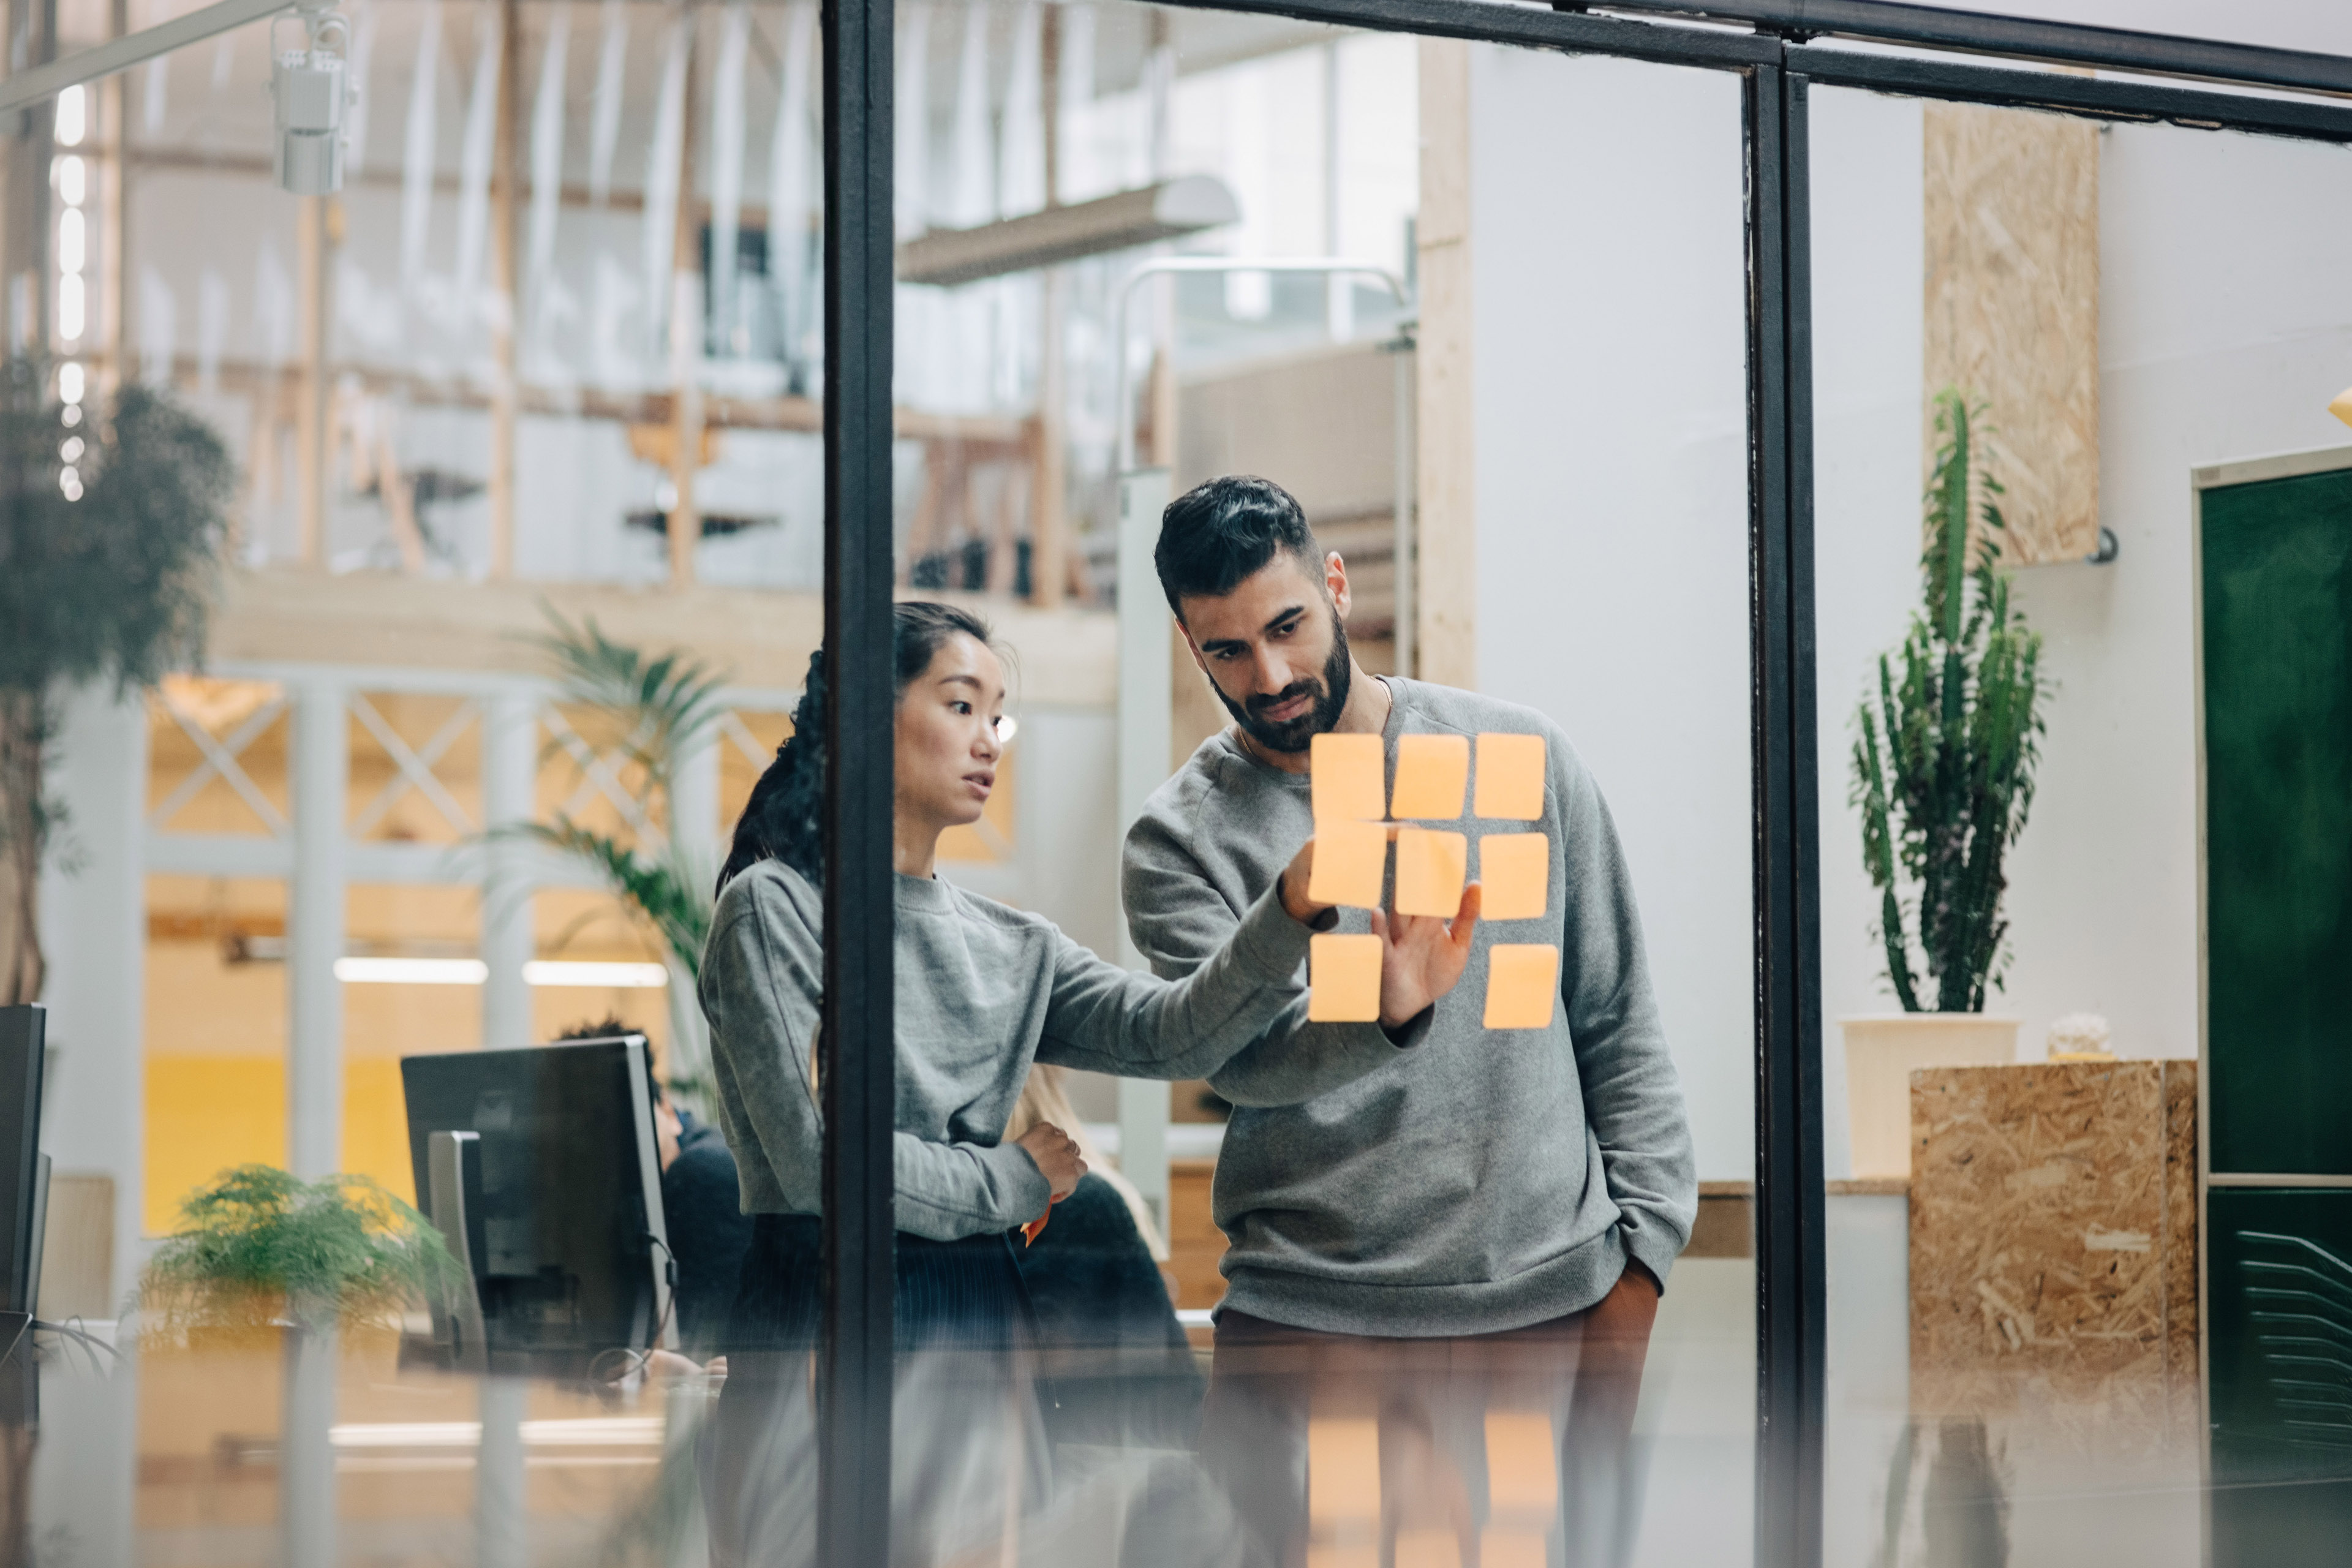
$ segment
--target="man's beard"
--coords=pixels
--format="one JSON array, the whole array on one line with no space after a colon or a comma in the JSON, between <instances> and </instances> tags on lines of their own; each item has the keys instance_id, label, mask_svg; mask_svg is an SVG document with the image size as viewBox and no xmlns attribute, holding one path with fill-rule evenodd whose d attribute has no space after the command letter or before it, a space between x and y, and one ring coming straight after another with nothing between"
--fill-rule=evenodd
<instances>
[{"instance_id":1,"label":"man's beard","mask_svg":"<svg viewBox=\"0 0 2352 1568\"><path fill-rule=\"evenodd\" d=\"M1332 616L1333 646L1320 679L1297 680L1276 694L1255 696L1237 703L1213 679L1212 686L1238 725L1252 739L1271 752L1294 754L1308 751L1314 735L1332 731L1346 705L1350 692L1352 660L1344 627L1335 611ZM1265 710L1281 705L1301 695L1313 695L1314 702L1307 712L1288 721L1276 722L1259 716Z\"/></svg>"}]
</instances>

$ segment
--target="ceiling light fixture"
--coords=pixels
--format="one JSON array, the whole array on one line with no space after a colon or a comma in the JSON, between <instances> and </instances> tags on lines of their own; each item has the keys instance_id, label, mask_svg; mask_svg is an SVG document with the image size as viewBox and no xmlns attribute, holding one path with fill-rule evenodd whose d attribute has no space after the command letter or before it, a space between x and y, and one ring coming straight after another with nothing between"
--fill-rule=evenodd
<instances>
[{"instance_id":1,"label":"ceiling light fixture","mask_svg":"<svg viewBox=\"0 0 2352 1568\"><path fill-rule=\"evenodd\" d=\"M348 956L337 959L332 966L336 980L347 984L392 984L480 985L488 980L488 965L479 959L452 959Z\"/></svg>"},{"instance_id":2,"label":"ceiling light fixture","mask_svg":"<svg viewBox=\"0 0 2352 1568\"><path fill-rule=\"evenodd\" d=\"M531 961L523 964L523 977L530 985L593 988L659 988L667 985L667 972L661 963L572 961Z\"/></svg>"},{"instance_id":3,"label":"ceiling light fixture","mask_svg":"<svg viewBox=\"0 0 2352 1568\"><path fill-rule=\"evenodd\" d=\"M344 110L352 99L343 51L349 48L349 26L343 16L320 5L303 5L292 15L306 32L305 47L275 51L277 18L272 21L273 59L271 88L275 109L274 173L278 186L296 195L319 195L338 192L343 184Z\"/></svg>"}]
</instances>

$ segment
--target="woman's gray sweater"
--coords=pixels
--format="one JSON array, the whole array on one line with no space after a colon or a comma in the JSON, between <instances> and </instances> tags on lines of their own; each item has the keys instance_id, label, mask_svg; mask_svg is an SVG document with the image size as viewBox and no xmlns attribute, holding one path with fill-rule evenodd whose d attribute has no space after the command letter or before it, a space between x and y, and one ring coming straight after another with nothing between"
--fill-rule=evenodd
<instances>
[{"instance_id":1,"label":"woman's gray sweater","mask_svg":"<svg viewBox=\"0 0 2352 1568\"><path fill-rule=\"evenodd\" d=\"M1050 1185L1025 1151L1000 1140L1034 1059L1129 1077L1176 1079L1207 1077L1262 1034L1302 991L1310 931L1282 909L1276 887L1246 909L1224 943L1185 980L1174 984L1108 963L1047 921L932 879L896 878L895 1016L897 1047L896 1223L898 1229L940 1241L1007 1229L1045 1211ZM699 977L699 1002L710 1025L720 1124L736 1158L744 1212L819 1214L821 1133L813 1060L823 976L822 891L795 871L769 859L739 873L719 897Z\"/></svg>"}]
</instances>

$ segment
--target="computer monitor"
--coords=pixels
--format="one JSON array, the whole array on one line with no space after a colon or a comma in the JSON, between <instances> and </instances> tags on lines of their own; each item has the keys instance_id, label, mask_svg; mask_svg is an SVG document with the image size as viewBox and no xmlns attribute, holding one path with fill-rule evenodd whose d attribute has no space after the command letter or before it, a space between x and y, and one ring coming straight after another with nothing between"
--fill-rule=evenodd
<instances>
[{"instance_id":1,"label":"computer monitor","mask_svg":"<svg viewBox=\"0 0 2352 1568\"><path fill-rule=\"evenodd\" d=\"M582 1375L603 1352L675 1343L669 1260L645 1037L630 1036L513 1049L467 1051L405 1057L401 1063L418 1205L433 1215L436 1194L435 1133L474 1135L441 1141L437 1222L474 1279L482 1345L466 1348L465 1361L489 1368Z\"/></svg>"},{"instance_id":2,"label":"computer monitor","mask_svg":"<svg viewBox=\"0 0 2352 1568\"><path fill-rule=\"evenodd\" d=\"M0 1311L28 1313L36 1311L46 1205L46 1161L38 1150L45 1047L45 1009L37 1005L0 1007Z\"/></svg>"}]
</instances>

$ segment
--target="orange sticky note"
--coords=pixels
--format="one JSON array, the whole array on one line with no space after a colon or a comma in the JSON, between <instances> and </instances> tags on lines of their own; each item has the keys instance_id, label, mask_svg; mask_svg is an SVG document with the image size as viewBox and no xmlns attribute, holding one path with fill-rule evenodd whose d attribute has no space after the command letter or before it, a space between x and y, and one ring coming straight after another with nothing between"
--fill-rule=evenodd
<instances>
[{"instance_id":1,"label":"orange sticky note","mask_svg":"<svg viewBox=\"0 0 2352 1568\"><path fill-rule=\"evenodd\" d=\"M1543 736L1528 734L1482 733L1477 737L1477 773L1474 814L1480 818L1533 820L1543 815L1546 752Z\"/></svg>"},{"instance_id":2,"label":"orange sticky note","mask_svg":"<svg viewBox=\"0 0 2352 1568\"><path fill-rule=\"evenodd\" d=\"M1549 1026L1559 996L1559 950L1551 944L1496 944L1488 950L1489 972L1483 1026L1491 1029L1542 1028Z\"/></svg>"},{"instance_id":3,"label":"orange sticky note","mask_svg":"<svg viewBox=\"0 0 2352 1568\"><path fill-rule=\"evenodd\" d=\"M1368 934L1320 934L1310 938L1308 1019L1319 1022L1375 1022L1379 1019L1381 954L1381 938Z\"/></svg>"},{"instance_id":4,"label":"orange sticky note","mask_svg":"<svg viewBox=\"0 0 2352 1568\"><path fill-rule=\"evenodd\" d=\"M1404 828L1398 833L1394 909L1399 915L1453 917L1459 909L1466 870L1467 836L1458 832Z\"/></svg>"},{"instance_id":5,"label":"orange sticky note","mask_svg":"<svg viewBox=\"0 0 2352 1568\"><path fill-rule=\"evenodd\" d=\"M1538 919L1547 911L1549 837L1541 833L1485 836L1479 841L1479 880L1482 888L1481 916L1488 920Z\"/></svg>"},{"instance_id":6,"label":"orange sticky note","mask_svg":"<svg viewBox=\"0 0 2352 1568\"><path fill-rule=\"evenodd\" d=\"M1315 902L1370 909L1380 907L1386 860L1387 830L1379 823L1326 819L1318 824L1307 897Z\"/></svg>"},{"instance_id":7,"label":"orange sticky note","mask_svg":"<svg viewBox=\"0 0 2352 1568\"><path fill-rule=\"evenodd\" d=\"M1310 776L1313 816L1318 823L1338 819L1378 820L1383 817L1385 804L1383 742L1379 735L1324 733L1313 736L1310 751Z\"/></svg>"},{"instance_id":8,"label":"orange sticky note","mask_svg":"<svg viewBox=\"0 0 2352 1568\"><path fill-rule=\"evenodd\" d=\"M1462 816L1468 774L1470 755L1468 737L1456 735L1413 734L1401 737L1389 815L1395 818L1453 819Z\"/></svg>"}]
</instances>

